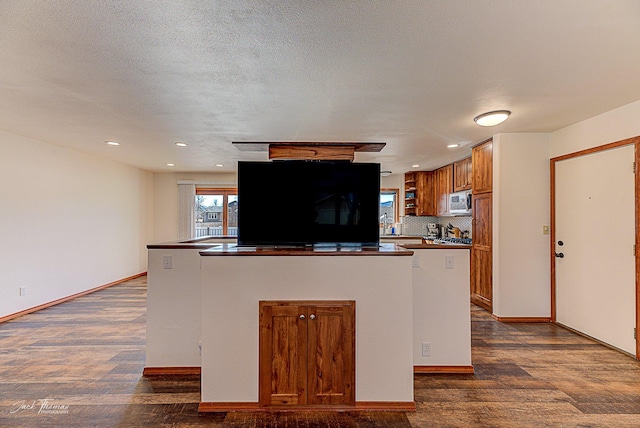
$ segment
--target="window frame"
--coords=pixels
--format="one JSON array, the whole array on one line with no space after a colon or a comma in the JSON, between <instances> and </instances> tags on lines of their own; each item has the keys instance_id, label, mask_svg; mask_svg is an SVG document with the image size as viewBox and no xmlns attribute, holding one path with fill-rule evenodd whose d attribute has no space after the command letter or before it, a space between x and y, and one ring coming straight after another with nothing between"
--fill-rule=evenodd
<instances>
[{"instance_id":1,"label":"window frame","mask_svg":"<svg viewBox=\"0 0 640 428\"><path fill-rule=\"evenodd\" d=\"M391 194L392 192L395 196L394 199L395 203L394 210L394 223L398 223L400 222L399 211L399 201L400 189L398 188L381 188L380 191L381 196L383 193L387 194Z\"/></svg>"},{"instance_id":2,"label":"window frame","mask_svg":"<svg viewBox=\"0 0 640 428\"><path fill-rule=\"evenodd\" d=\"M223 195L222 220L222 236L229 236L228 229L228 218L229 196L238 196L237 188L222 188L200 187L196 187L195 195Z\"/></svg>"}]
</instances>

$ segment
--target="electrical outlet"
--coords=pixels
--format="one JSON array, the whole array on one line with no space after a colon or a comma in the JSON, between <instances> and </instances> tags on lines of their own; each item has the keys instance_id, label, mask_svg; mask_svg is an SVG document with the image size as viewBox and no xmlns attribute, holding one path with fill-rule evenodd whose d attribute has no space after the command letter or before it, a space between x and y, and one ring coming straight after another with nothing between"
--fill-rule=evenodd
<instances>
[{"instance_id":1,"label":"electrical outlet","mask_svg":"<svg viewBox=\"0 0 640 428\"><path fill-rule=\"evenodd\" d=\"M425 357L430 357L431 355L431 343L429 342L423 342L422 345L422 356Z\"/></svg>"},{"instance_id":2,"label":"electrical outlet","mask_svg":"<svg viewBox=\"0 0 640 428\"><path fill-rule=\"evenodd\" d=\"M163 257L163 268L166 269L172 269L172 256L170 255L166 255L164 256Z\"/></svg>"},{"instance_id":3,"label":"electrical outlet","mask_svg":"<svg viewBox=\"0 0 640 428\"><path fill-rule=\"evenodd\" d=\"M27 287L20 287L19 290L19 294L20 296L24 296L27 295Z\"/></svg>"},{"instance_id":4,"label":"electrical outlet","mask_svg":"<svg viewBox=\"0 0 640 428\"><path fill-rule=\"evenodd\" d=\"M412 258L412 267L417 268L421 267L420 266L420 261L418 256L417 255L413 255Z\"/></svg>"}]
</instances>

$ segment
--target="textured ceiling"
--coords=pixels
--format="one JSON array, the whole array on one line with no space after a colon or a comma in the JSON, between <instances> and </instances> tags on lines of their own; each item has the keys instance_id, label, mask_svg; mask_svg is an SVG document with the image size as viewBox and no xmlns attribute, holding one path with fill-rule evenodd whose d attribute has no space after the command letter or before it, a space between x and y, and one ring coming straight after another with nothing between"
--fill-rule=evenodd
<instances>
[{"instance_id":1,"label":"textured ceiling","mask_svg":"<svg viewBox=\"0 0 640 428\"><path fill-rule=\"evenodd\" d=\"M640 0L511 0L323 1L319 0L137 1L54 1L4 0L0 2L0 129L154 171L234 171L238 160L263 160L267 154L239 152L231 141L383 141L388 144L381 153L356 155L356 161L380 161L382 168L402 173L416 163L427 169L466 156L470 146L500 132L549 132L640 99ZM493 128L480 128L472 120L477 114L494 109L510 109L513 113L508 122ZM106 139L120 141L120 147L105 146ZM460 149L446 149L448 143L461 143ZM189 143L187 148L175 147L176 140Z\"/></svg>"}]
</instances>

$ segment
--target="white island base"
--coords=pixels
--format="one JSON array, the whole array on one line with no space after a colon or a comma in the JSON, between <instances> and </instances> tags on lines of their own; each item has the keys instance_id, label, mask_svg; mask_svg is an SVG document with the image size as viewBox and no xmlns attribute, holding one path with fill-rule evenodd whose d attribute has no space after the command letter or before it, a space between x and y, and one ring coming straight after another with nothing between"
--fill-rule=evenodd
<instances>
[{"instance_id":1,"label":"white island base","mask_svg":"<svg viewBox=\"0 0 640 428\"><path fill-rule=\"evenodd\" d=\"M218 412L246 410L267 410L259 401L259 301L355 301L355 403L347 409L415 411L413 384L413 317L411 251L393 246L391 251L370 253L344 250L325 251L287 251L277 255L273 252L230 252L226 249L216 248L201 252L201 340L202 344L201 377L201 401L199 412Z\"/></svg>"}]
</instances>

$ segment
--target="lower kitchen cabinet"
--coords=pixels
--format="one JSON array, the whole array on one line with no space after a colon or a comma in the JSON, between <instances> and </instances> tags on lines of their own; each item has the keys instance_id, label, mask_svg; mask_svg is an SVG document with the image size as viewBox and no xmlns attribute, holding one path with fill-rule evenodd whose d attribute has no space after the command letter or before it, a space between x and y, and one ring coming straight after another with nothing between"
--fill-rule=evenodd
<instances>
[{"instance_id":1,"label":"lower kitchen cabinet","mask_svg":"<svg viewBox=\"0 0 640 428\"><path fill-rule=\"evenodd\" d=\"M259 401L261 406L355 405L355 301L259 301L260 316L259 333Z\"/></svg>"},{"instance_id":2,"label":"lower kitchen cabinet","mask_svg":"<svg viewBox=\"0 0 640 428\"><path fill-rule=\"evenodd\" d=\"M470 281L471 301L491 312L492 310L492 193L481 193L483 194L473 195L472 202L473 216L472 225L473 243L471 253L471 276Z\"/></svg>"}]
</instances>

